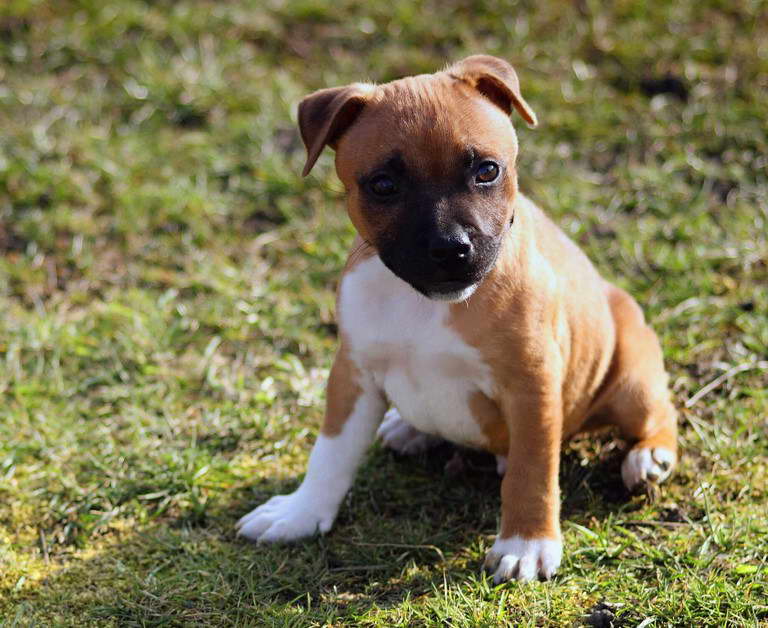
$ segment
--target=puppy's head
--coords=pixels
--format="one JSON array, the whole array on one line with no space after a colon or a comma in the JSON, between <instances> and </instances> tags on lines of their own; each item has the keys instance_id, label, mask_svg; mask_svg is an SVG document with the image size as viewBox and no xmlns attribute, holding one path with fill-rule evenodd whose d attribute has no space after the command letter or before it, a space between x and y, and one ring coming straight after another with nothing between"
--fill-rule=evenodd
<instances>
[{"instance_id":1,"label":"puppy's head","mask_svg":"<svg viewBox=\"0 0 768 628\"><path fill-rule=\"evenodd\" d=\"M358 84L318 91L303 100L299 108L299 125L308 156L303 175L308 174L326 144L336 150L336 170L347 190L349 216L361 236L375 247L381 259L391 271L429 298L454 301L469 297L495 263L502 240L513 219L513 200L517 190L516 161L518 140L508 117L514 107L531 126L536 124L535 115L522 98L516 73L508 63L490 56L472 56L439 73L409 77L378 86Z\"/></svg>"}]
</instances>

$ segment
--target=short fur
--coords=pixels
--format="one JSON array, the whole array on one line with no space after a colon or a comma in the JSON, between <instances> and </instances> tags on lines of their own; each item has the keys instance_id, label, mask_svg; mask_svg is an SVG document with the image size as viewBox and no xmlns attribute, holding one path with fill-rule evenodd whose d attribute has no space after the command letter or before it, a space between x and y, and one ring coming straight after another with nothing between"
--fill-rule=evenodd
<instances>
[{"instance_id":1,"label":"short fur","mask_svg":"<svg viewBox=\"0 0 768 628\"><path fill-rule=\"evenodd\" d=\"M523 98L515 71L501 59L475 55L437 74L410 77L379 86L359 84L317 92L301 102L298 119L308 154L306 175L326 143L336 148L336 170L345 187L350 217L359 234L342 279L338 304L341 344L329 379L325 423L304 484L295 494L274 498L239 521L240 533L257 541L288 540L326 530L389 403L404 413L389 414L385 433L403 450L424 431L505 456L500 534L486 561L498 581L552 576L561 558L558 473L561 443L575 433L614 424L633 445L622 469L629 489L645 481L664 479L676 461L676 412L671 403L659 343L631 296L604 280L577 246L518 190L516 167L518 140L508 116L515 109L533 126L537 117ZM490 162L499 165L499 178L488 184L477 179L478 168ZM382 197L370 183L383 175L396 191ZM332 484L317 495L323 472ZM319 468L320 460L342 471ZM422 450L435 439L419 439ZM453 256L447 264L442 250Z\"/></svg>"}]
</instances>

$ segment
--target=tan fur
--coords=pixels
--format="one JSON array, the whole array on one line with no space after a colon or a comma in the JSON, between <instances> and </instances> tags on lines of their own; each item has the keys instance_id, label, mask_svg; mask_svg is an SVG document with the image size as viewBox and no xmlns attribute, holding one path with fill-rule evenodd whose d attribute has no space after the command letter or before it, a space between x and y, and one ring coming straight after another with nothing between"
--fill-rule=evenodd
<instances>
[{"instance_id":1,"label":"tan fur","mask_svg":"<svg viewBox=\"0 0 768 628\"><path fill-rule=\"evenodd\" d=\"M340 346L337 352L331 371L326 392L326 410L321 430L324 435L331 436L338 435L352 411L362 389L359 384L359 373L357 367L349 359L342 331ZM375 250L359 237L356 237L344 269L345 274L351 271L356 265L375 254Z\"/></svg>"},{"instance_id":2,"label":"tan fur","mask_svg":"<svg viewBox=\"0 0 768 628\"><path fill-rule=\"evenodd\" d=\"M342 340L330 373L326 394L326 411L321 430L324 435L331 436L339 434L352 411L361 391L358 381L359 376L357 367L349 360L345 346Z\"/></svg>"},{"instance_id":3,"label":"tan fur","mask_svg":"<svg viewBox=\"0 0 768 628\"><path fill-rule=\"evenodd\" d=\"M480 391L477 391L470 396L469 405L473 417L480 427L487 441L487 449L497 455L506 455L509 447L509 431L498 404Z\"/></svg>"},{"instance_id":4,"label":"tan fur","mask_svg":"<svg viewBox=\"0 0 768 628\"><path fill-rule=\"evenodd\" d=\"M518 145L508 118L509 108L514 107L532 124L536 118L520 94L517 78L494 76L483 83L484 62L476 58L470 63L458 64L445 72L402 79L378 87L354 88L308 97L302 107L314 111L318 128L301 127L312 165L324 141L323 134L332 129L338 175L346 187L348 213L360 236L345 272L375 252L375 246L402 217L396 212L368 211L360 197L356 178L376 165L378 159L394 150L404 150L407 163L429 179L440 180L449 170L450 160L470 142L511 165L504 190L508 202L501 209L489 207L483 218L500 235L514 217L495 265L468 301L451 305L450 324L468 344L477 349L493 374L495 398L475 392L469 406L488 441L488 450L508 457L507 471L502 483L502 537L560 538L558 470L561 442L581 430L616 424L626 438L642 446L662 446L676 452L676 413L670 401L659 342L630 296L602 279L584 254L530 201L518 193L515 167ZM342 344L328 385L328 407L323 433L338 434L361 389ZM328 120L316 112L319 98L333 101L333 111L345 111L343 121ZM355 99L345 107L345 97Z\"/></svg>"},{"instance_id":5,"label":"tan fur","mask_svg":"<svg viewBox=\"0 0 768 628\"><path fill-rule=\"evenodd\" d=\"M397 213L365 212L355 183L356 177L374 167L383 155L402 148L406 136L409 156L424 176L437 180L444 176L451 166L457 152L471 142L491 153L504 153L512 155L511 164L517 151L516 137L509 135L509 121L507 116L490 102L477 98L476 91L445 73L420 77L411 77L380 86L371 96L352 127L340 140L336 161L337 172L347 191L347 208L353 224L362 238L373 244L402 218ZM456 136L454 119L474 117L477 121L471 137ZM516 179L511 176L508 180L508 193L512 198L516 191ZM492 216L498 229L507 222L508 215ZM424 97L425 87L430 95L429 100ZM399 129L398 134L390 131L395 128Z\"/></svg>"}]
</instances>

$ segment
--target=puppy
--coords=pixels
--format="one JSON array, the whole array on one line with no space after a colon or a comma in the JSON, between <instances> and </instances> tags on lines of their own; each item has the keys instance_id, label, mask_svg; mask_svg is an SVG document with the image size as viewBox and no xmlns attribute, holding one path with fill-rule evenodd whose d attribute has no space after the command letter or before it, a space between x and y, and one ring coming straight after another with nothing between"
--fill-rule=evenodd
<instances>
[{"instance_id":1,"label":"puppy","mask_svg":"<svg viewBox=\"0 0 768 628\"><path fill-rule=\"evenodd\" d=\"M342 275L336 304L341 341L328 381L325 418L301 486L291 494L274 497L238 521L239 535L261 542L290 541L330 529L360 461L378 432L385 444L403 453L424 450L442 439L497 454L502 472L500 531L484 562L496 582L552 577L562 560L558 476L561 442L578 432L614 424L633 445L622 464L622 478L628 488L667 477L676 461L676 413L671 401L659 343L635 301L625 292L605 281L578 247L517 189L518 139L509 117L514 109L533 127L537 116L522 97L516 72L505 61L489 56L471 56L439 73L404 78L382 85L358 84L318 91L301 101L298 122L307 151L306 176L327 144L336 150L336 170L346 189L348 214L359 234Z\"/></svg>"}]
</instances>

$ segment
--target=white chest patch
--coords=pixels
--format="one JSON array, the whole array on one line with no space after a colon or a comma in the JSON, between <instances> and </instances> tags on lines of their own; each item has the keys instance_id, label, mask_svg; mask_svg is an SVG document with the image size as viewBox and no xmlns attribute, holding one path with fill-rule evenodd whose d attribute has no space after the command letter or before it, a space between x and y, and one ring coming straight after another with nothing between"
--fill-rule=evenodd
<instances>
[{"instance_id":1,"label":"white chest patch","mask_svg":"<svg viewBox=\"0 0 768 628\"><path fill-rule=\"evenodd\" d=\"M489 367L483 362L477 349L466 344L459 334L448 326L449 305L423 296L388 270L376 255L359 264L343 278L340 294L339 322L349 346L350 356L354 363L380 387L405 420L421 431L467 446L483 448L486 440L469 407L470 396L478 390L492 397L492 380Z\"/></svg>"}]
</instances>

